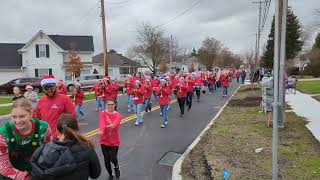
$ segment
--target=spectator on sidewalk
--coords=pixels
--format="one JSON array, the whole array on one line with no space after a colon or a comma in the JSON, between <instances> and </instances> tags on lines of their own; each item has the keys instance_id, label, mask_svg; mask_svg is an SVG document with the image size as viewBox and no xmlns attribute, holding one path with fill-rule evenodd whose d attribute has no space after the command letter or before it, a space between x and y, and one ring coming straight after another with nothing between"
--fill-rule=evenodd
<instances>
[{"instance_id":1,"label":"spectator on sidewalk","mask_svg":"<svg viewBox=\"0 0 320 180\"><path fill-rule=\"evenodd\" d=\"M80 134L78 125L77 120L70 115L62 115L59 119L57 124L58 134L58 140L54 140L53 142L46 144L37 149L34 153L32 157L31 164L32 165L31 178L33 180L88 180L89 178L96 179L101 175L101 169L98 157L96 152L95 152L93 143L88 140Z\"/></svg>"},{"instance_id":2,"label":"spectator on sidewalk","mask_svg":"<svg viewBox=\"0 0 320 180\"><path fill-rule=\"evenodd\" d=\"M69 114L76 118L75 108L74 107L71 98L63 94L58 93L56 90L56 81L53 76L45 76L43 80L41 81L41 85L45 94L39 101L36 108L35 109L33 115L36 118L41 119L47 122L49 125L52 131L52 135L55 139L58 136L56 128L58 119L61 115L62 114Z\"/></svg>"},{"instance_id":3,"label":"spectator on sidewalk","mask_svg":"<svg viewBox=\"0 0 320 180\"><path fill-rule=\"evenodd\" d=\"M27 85L26 88L27 91L24 93L24 97L32 102L33 108L35 108L37 104L38 100L38 96L36 92L33 91L33 87L31 85Z\"/></svg>"},{"instance_id":4,"label":"spectator on sidewalk","mask_svg":"<svg viewBox=\"0 0 320 180\"><path fill-rule=\"evenodd\" d=\"M14 95L12 99L12 102L14 102L19 99L24 98L25 98L23 95L21 90L20 87L16 86L13 88L13 93Z\"/></svg>"},{"instance_id":5,"label":"spectator on sidewalk","mask_svg":"<svg viewBox=\"0 0 320 180\"><path fill-rule=\"evenodd\" d=\"M243 69L241 72L241 83L244 84L245 83L246 75L246 71Z\"/></svg>"},{"instance_id":6,"label":"spectator on sidewalk","mask_svg":"<svg viewBox=\"0 0 320 180\"><path fill-rule=\"evenodd\" d=\"M12 120L8 122L0 128L0 171L0 179L28 180L30 179L29 174L31 170L31 166L30 161L31 157L35 150L39 147L44 143L47 143L52 140L50 128L46 122L33 118L32 117L33 110L32 105L30 101L26 99L20 99L16 101L12 104L11 118Z\"/></svg>"},{"instance_id":7,"label":"spectator on sidewalk","mask_svg":"<svg viewBox=\"0 0 320 180\"><path fill-rule=\"evenodd\" d=\"M115 100L113 99L109 99L108 102L108 110L106 111L101 111L100 114L100 140L99 140L104 158L104 163L109 175L109 180L113 180L114 176L118 179L120 178L120 170L117 157L120 144L120 136L119 129L120 123L122 119L122 115L119 113L115 111ZM113 163L114 167L115 174L113 174L111 163Z\"/></svg>"}]
</instances>

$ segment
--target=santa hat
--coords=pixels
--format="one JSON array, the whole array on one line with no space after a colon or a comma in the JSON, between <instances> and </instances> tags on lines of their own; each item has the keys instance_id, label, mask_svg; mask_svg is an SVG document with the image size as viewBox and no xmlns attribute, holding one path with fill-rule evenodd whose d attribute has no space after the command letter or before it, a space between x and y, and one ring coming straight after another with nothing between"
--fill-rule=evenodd
<instances>
[{"instance_id":1,"label":"santa hat","mask_svg":"<svg viewBox=\"0 0 320 180\"><path fill-rule=\"evenodd\" d=\"M162 82L166 83L167 82L166 79L160 79L160 82Z\"/></svg>"},{"instance_id":2,"label":"santa hat","mask_svg":"<svg viewBox=\"0 0 320 180\"><path fill-rule=\"evenodd\" d=\"M58 80L60 81L57 81L58 86L59 85L63 85L64 84L63 80Z\"/></svg>"},{"instance_id":3,"label":"santa hat","mask_svg":"<svg viewBox=\"0 0 320 180\"><path fill-rule=\"evenodd\" d=\"M102 79L106 80L110 80L109 76L104 76L104 78Z\"/></svg>"},{"instance_id":4,"label":"santa hat","mask_svg":"<svg viewBox=\"0 0 320 180\"><path fill-rule=\"evenodd\" d=\"M147 82L150 82L150 79L148 78L147 77L145 81Z\"/></svg>"},{"instance_id":5,"label":"santa hat","mask_svg":"<svg viewBox=\"0 0 320 180\"><path fill-rule=\"evenodd\" d=\"M43 76L43 79L41 81L41 85L42 87L48 85L54 85L55 86L56 85L56 81L54 77L55 76L50 75L48 76Z\"/></svg>"},{"instance_id":6,"label":"santa hat","mask_svg":"<svg viewBox=\"0 0 320 180\"><path fill-rule=\"evenodd\" d=\"M30 85L27 85L26 88L26 90L31 89L32 89L34 88Z\"/></svg>"},{"instance_id":7,"label":"santa hat","mask_svg":"<svg viewBox=\"0 0 320 180\"><path fill-rule=\"evenodd\" d=\"M140 84L141 83L140 80L135 80L135 83L139 83Z\"/></svg>"}]
</instances>

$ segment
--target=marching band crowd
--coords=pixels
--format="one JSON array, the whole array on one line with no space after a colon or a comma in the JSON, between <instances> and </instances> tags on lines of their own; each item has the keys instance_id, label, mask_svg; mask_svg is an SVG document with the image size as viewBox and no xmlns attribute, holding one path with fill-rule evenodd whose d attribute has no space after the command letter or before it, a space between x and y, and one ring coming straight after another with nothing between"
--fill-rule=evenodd
<instances>
[{"instance_id":1,"label":"marching band crowd","mask_svg":"<svg viewBox=\"0 0 320 180\"><path fill-rule=\"evenodd\" d=\"M42 89L45 95L37 102L37 96L32 90L32 86L28 86L24 97L20 89L15 89L10 121L0 128L0 180L12 179L17 180L25 180L34 179L38 180L57 179L69 179L86 180L90 177L94 179L99 177L101 172L99 161L92 142L84 137L79 130L78 121L86 118L85 113L82 107L85 94L80 83L76 83L72 95L73 100L67 96L67 90L64 86L62 81L56 81L53 76L46 76L41 82ZM199 103L201 94L208 90L210 94L215 93L219 88L223 89L222 96L227 98L229 85L235 77L238 83L240 78L243 84L245 77L245 71L236 71L183 73L179 74L167 73L160 76L148 75L141 77L137 74L133 75L128 75L124 83L124 88L127 95L127 112L134 110L136 116L135 127L143 123L143 111L147 112L152 110L152 96L160 105L161 128L165 128L169 125L167 115L171 100L177 98L180 110L180 117L184 117L185 109L191 112L194 92ZM89 90L96 96L96 105L100 120L99 126L100 137L99 142L104 158L104 162L111 179L120 177L120 170L117 158L118 150L120 143L119 127L123 116L117 111L117 98L120 87L118 82L106 76ZM114 174L111 167L111 162L114 166Z\"/></svg>"}]
</instances>

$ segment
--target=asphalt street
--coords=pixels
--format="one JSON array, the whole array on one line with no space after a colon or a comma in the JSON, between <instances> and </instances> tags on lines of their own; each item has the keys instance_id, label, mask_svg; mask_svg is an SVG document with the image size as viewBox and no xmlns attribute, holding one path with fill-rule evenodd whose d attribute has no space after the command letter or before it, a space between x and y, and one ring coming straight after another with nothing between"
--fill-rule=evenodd
<instances>
[{"instance_id":1,"label":"asphalt street","mask_svg":"<svg viewBox=\"0 0 320 180\"><path fill-rule=\"evenodd\" d=\"M222 97L222 89L218 89L215 93L211 94L201 94L200 102L196 102L196 97L194 96L192 108L190 112L186 111L183 118L179 117L180 113L179 107L177 103L173 102L168 113L168 124L167 128L161 129L161 118L159 114L158 103L153 100L153 111L145 114L143 118L144 123L138 127L134 126L135 119L133 112L127 113L127 95L122 95L118 97L118 112L122 113L124 119L120 127L121 140L121 144L118 155L121 172L121 180L167 180L171 179L172 170L172 166L161 165L159 162L166 153L173 152L182 154L201 132L218 112L240 84L236 83L234 80L229 89L229 96L225 98ZM84 102L83 108L86 113L86 120L80 122L81 132L85 134L96 142L96 148L100 161L102 169L102 173L98 180L104 180L109 178L108 174L104 166L103 156L98 141L98 135L96 130L99 124L98 114L95 110L95 101ZM1 122L4 122L8 119L2 119Z\"/></svg>"},{"instance_id":2,"label":"asphalt street","mask_svg":"<svg viewBox=\"0 0 320 180\"><path fill-rule=\"evenodd\" d=\"M197 103L194 95L193 106L190 112L186 112L183 118L179 117L180 110L177 103L172 103L170 111L168 113L168 126L164 129L160 128L161 122L160 120L159 109L145 114L143 118L144 122L142 126L136 127L134 125L135 118L127 118L126 122L122 123L120 128L121 140L121 144L118 155L120 164L122 180L167 180L171 179L172 167L158 164L162 157L168 152L174 152L182 154L201 132L209 122L218 112L228 99L222 97L222 89L220 89L213 94L201 94L201 101ZM81 123L82 131L85 133L91 130L97 129L98 125L98 113L94 111L95 107L94 102L89 102L85 104L84 108L87 113L87 119ZM127 113L126 94L119 97L118 112L122 113L124 118L134 114ZM100 159L102 169L102 173L99 180L103 180L108 178L108 174L104 167L103 161L103 157L100 146L96 145L96 150ZM229 91L229 96L240 86L236 82L231 84ZM90 135L98 143L98 135L94 132ZM158 105L155 101L152 106Z\"/></svg>"}]
</instances>

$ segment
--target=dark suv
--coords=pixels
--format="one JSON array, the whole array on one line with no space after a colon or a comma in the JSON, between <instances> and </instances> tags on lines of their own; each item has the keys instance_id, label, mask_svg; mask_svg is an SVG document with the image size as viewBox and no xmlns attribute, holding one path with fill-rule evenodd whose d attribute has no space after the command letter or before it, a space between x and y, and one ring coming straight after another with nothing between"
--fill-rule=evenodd
<instances>
[{"instance_id":1,"label":"dark suv","mask_svg":"<svg viewBox=\"0 0 320 180\"><path fill-rule=\"evenodd\" d=\"M27 85L32 85L34 89L35 92L40 92L42 90L41 87L41 78L18 78L13 80L12 80L7 83L0 85L0 93L1 95L8 94L12 94L13 92L13 87L16 86L20 87L23 92L25 91L26 84Z\"/></svg>"}]
</instances>

